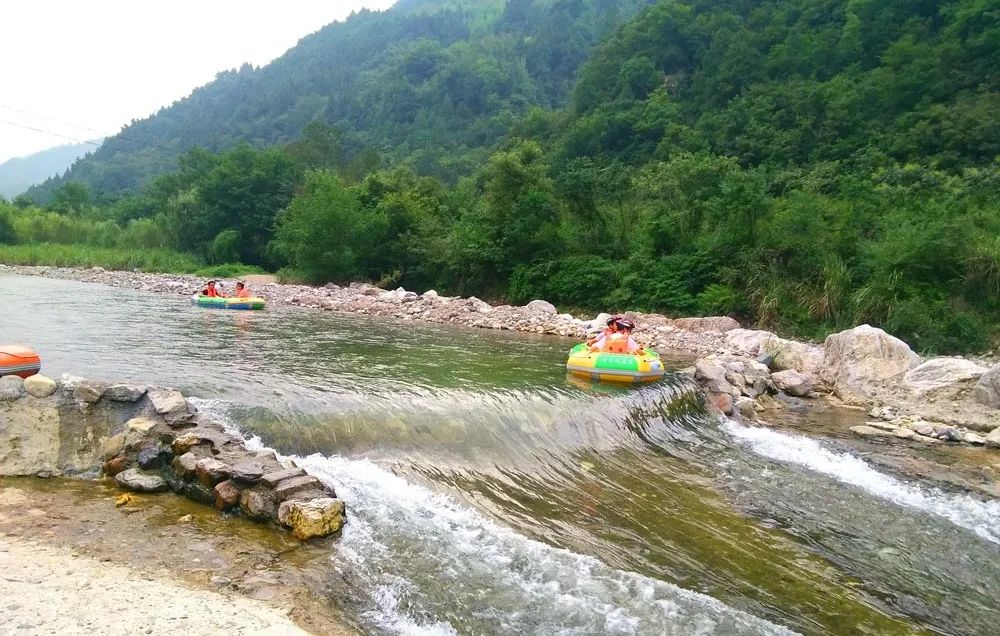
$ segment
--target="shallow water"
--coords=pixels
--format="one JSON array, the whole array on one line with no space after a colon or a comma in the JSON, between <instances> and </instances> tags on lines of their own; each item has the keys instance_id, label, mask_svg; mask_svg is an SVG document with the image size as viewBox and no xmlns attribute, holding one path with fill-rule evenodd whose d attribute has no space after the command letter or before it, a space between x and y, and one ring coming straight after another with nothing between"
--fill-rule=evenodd
<instances>
[{"instance_id":1,"label":"shallow water","mask_svg":"<svg viewBox=\"0 0 1000 636\"><path fill-rule=\"evenodd\" d=\"M637 389L584 384L567 377L562 366L571 341L279 308L253 313L198 309L178 298L62 281L0 275L0 340L34 346L43 356L44 372L178 386L201 398L197 403L264 444L303 458L313 472L330 479L349 506L350 519L329 563L330 602L342 605L373 633L683 634L702 633L990 633L1000 617L1000 508L995 500L890 472L838 438L712 421L695 390L680 376ZM818 419L816 431L832 428Z\"/></svg>"}]
</instances>

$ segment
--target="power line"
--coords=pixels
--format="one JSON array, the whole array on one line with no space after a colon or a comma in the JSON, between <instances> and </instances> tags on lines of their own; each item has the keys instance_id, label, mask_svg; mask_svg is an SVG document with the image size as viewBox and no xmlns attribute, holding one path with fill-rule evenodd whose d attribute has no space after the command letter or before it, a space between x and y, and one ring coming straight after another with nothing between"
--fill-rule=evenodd
<instances>
[{"instance_id":1,"label":"power line","mask_svg":"<svg viewBox=\"0 0 1000 636\"><path fill-rule=\"evenodd\" d=\"M4 124L44 134L46 134L58 137L79 143L82 143L92 145L96 147L100 147L101 143L69 136L54 132L6 120L0 120L0 124Z\"/></svg>"},{"instance_id":2,"label":"power line","mask_svg":"<svg viewBox=\"0 0 1000 636\"><path fill-rule=\"evenodd\" d=\"M104 132L99 130L46 116L41 114L23 110L3 104L0 104L0 108L37 118L88 131L96 133L103 137L108 135Z\"/></svg>"}]
</instances>

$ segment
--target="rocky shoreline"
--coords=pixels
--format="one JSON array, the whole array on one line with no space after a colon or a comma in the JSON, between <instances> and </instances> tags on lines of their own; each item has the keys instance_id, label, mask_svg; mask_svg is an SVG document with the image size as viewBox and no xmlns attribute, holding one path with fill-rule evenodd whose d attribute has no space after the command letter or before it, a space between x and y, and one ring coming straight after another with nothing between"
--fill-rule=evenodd
<instances>
[{"instance_id":1,"label":"rocky shoreline","mask_svg":"<svg viewBox=\"0 0 1000 636\"><path fill-rule=\"evenodd\" d=\"M866 324L828 337L823 344L796 342L766 331L743 329L732 317L670 318L662 315L627 312L639 325L635 335L640 344L678 353L695 362L683 372L691 373L720 412L733 417L760 421L777 402L767 398L778 394L807 399L828 398L844 405L868 409L873 421L853 431L857 434L903 441L964 443L1000 448L1000 366L996 360L943 357L925 360L913 352L906 343ZM563 313L542 299L521 307L506 305L493 306L477 298L445 297L430 289L421 294L403 289L385 290L360 282L343 287L331 283L323 287L278 284L268 277L249 278L252 293L266 298L267 304L460 326L554 335L581 340L603 327L607 314L585 319ZM46 267L0 266L0 273L50 277L188 297L205 282L193 276ZM224 289L232 290L235 280L221 281Z\"/></svg>"},{"instance_id":2,"label":"rocky shoreline","mask_svg":"<svg viewBox=\"0 0 1000 636\"><path fill-rule=\"evenodd\" d=\"M345 507L332 488L293 464L281 461L274 452L249 450L242 439L200 412L177 390L66 378L61 383L39 374L23 380L16 376L0 377L0 470L0 476L105 475L129 492L146 493L172 491L225 512L237 513L256 521L277 523L290 529L295 538L305 540L337 533L345 522ZM129 497L124 495L120 503L127 505Z\"/></svg>"}]
</instances>

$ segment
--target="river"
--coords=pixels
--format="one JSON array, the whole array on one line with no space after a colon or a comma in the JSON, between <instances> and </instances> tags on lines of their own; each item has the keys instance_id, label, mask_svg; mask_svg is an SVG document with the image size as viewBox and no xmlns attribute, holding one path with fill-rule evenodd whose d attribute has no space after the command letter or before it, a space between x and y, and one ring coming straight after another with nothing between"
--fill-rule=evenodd
<instances>
[{"instance_id":1,"label":"river","mask_svg":"<svg viewBox=\"0 0 1000 636\"><path fill-rule=\"evenodd\" d=\"M641 389L608 387L575 381L562 369L569 340L280 308L250 314L193 308L186 299L66 281L0 275L0 341L30 345L41 353L45 373L176 386L197 398L196 405L233 425L252 441L290 455L333 484L348 506L349 522L331 550L326 594L369 632L393 634L844 634L993 634L1000 617L1000 505L995 499L895 472L831 433L822 413L799 429L753 427L709 417L696 390L680 375Z\"/></svg>"}]
</instances>

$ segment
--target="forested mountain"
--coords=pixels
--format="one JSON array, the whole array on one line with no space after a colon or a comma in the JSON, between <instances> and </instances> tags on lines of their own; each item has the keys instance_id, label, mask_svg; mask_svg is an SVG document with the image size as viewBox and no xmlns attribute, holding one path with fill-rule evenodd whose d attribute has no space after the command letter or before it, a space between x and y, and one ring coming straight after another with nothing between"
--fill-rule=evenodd
<instances>
[{"instance_id":1,"label":"forested mountain","mask_svg":"<svg viewBox=\"0 0 1000 636\"><path fill-rule=\"evenodd\" d=\"M33 185L40 183L49 178L64 173L76 160L97 147L95 144L85 143L64 145L38 152L28 156L12 158L0 164L0 195L10 198L22 193Z\"/></svg>"},{"instance_id":2,"label":"forested mountain","mask_svg":"<svg viewBox=\"0 0 1000 636\"><path fill-rule=\"evenodd\" d=\"M59 186L48 212L0 207L0 242L66 242L75 235L92 244L171 248L217 264L238 260L313 282L363 280L522 302L539 296L566 307L650 310L673 314L731 314L758 325L814 337L861 322L882 326L922 351L976 351L1000 342L1000 0L660 0L613 29L615 17L639 4L573 0L484 3L408 0L386 14L363 13L313 35L268 68L230 73L157 116L132 127L74 168L70 177L91 183L97 196L75 180ZM109 206L100 199L173 164L177 167ZM184 149L197 143L218 149L241 140L249 142L223 152ZM149 134L149 145L130 153L125 142Z\"/></svg>"},{"instance_id":3,"label":"forested mountain","mask_svg":"<svg viewBox=\"0 0 1000 636\"><path fill-rule=\"evenodd\" d=\"M408 0L385 12L363 11L308 36L280 58L263 68L244 67L218 74L216 80L147 119L134 122L88 158L76 164L65 178L55 179L29 193L37 200L46 202L55 188L67 181L84 181L101 201L135 189L156 175L177 168L177 157L195 146L220 151L245 141L258 148L293 141L310 121L336 126L341 150L349 158L367 153L366 162L377 156L385 163L413 165L420 172L450 179L473 170L520 116L533 106L556 107L565 103L577 69L597 41L650 0L512 0L508 2L461 0Z\"/></svg>"}]
</instances>

